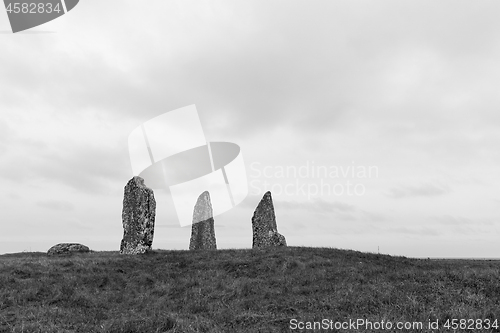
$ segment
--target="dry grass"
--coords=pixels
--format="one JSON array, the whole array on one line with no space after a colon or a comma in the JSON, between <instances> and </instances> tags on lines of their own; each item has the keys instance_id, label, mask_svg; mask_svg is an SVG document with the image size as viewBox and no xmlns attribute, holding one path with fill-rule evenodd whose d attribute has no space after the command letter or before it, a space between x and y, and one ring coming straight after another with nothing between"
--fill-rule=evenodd
<instances>
[{"instance_id":1,"label":"dry grass","mask_svg":"<svg viewBox=\"0 0 500 333\"><path fill-rule=\"evenodd\" d=\"M0 332L194 332L275 332L302 331L290 329L290 320L319 321L326 318L335 321L363 318L373 321L420 321L424 323L438 319L442 324L448 319L500 319L500 263L496 261L452 261L412 259L326 248L289 247L266 250L171 251L158 250L146 255L124 256L114 252L96 252L65 257L48 257L43 253L23 253L0 256Z\"/></svg>"}]
</instances>

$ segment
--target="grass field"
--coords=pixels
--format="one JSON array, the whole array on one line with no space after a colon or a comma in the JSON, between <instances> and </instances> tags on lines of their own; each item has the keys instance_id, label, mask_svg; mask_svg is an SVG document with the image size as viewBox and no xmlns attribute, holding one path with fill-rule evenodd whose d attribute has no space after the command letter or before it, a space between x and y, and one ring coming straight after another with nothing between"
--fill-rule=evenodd
<instances>
[{"instance_id":1,"label":"grass field","mask_svg":"<svg viewBox=\"0 0 500 333\"><path fill-rule=\"evenodd\" d=\"M289 247L264 250L222 250L202 252L156 250L146 255L126 256L113 252L95 252L64 257L48 257L43 253L20 253L0 256L0 332L277 332L500 332L497 328L467 329L473 322L464 320L473 319L494 325L496 319L500 326L500 261L446 260L413 259L326 248ZM409 324L421 322L424 328L396 329L375 329L382 321L394 324L399 322ZM373 326L346 327L335 329L335 322L348 324L349 320L369 320ZM462 329L459 321L455 323L459 329L446 329L443 325L453 319L462 319ZM428 329L429 321L438 323L439 329ZM305 328L316 323L316 330Z\"/></svg>"}]
</instances>

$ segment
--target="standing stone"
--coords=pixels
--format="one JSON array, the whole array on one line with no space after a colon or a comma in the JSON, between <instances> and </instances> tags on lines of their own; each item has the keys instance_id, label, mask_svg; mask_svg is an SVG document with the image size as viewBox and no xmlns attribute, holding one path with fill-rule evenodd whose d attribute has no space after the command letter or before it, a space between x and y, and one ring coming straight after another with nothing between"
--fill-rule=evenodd
<instances>
[{"instance_id":1,"label":"standing stone","mask_svg":"<svg viewBox=\"0 0 500 333\"><path fill-rule=\"evenodd\" d=\"M199 196L194 209L193 216L192 231L189 249L193 250L217 249L215 235L213 213L209 192L205 191Z\"/></svg>"},{"instance_id":2,"label":"standing stone","mask_svg":"<svg viewBox=\"0 0 500 333\"><path fill-rule=\"evenodd\" d=\"M122 220L124 231L124 235L121 242L120 251L121 254L137 254L144 253L150 250L153 242L156 203L153 191L144 184L144 179L135 175L127 184L124 189L124 195L122 216Z\"/></svg>"},{"instance_id":3,"label":"standing stone","mask_svg":"<svg viewBox=\"0 0 500 333\"><path fill-rule=\"evenodd\" d=\"M273 247L280 246L287 246L285 237L278 233L273 203L272 201L271 192L266 192L256 209L252 218L253 236L253 248Z\"/></svg>"}]
</instances>

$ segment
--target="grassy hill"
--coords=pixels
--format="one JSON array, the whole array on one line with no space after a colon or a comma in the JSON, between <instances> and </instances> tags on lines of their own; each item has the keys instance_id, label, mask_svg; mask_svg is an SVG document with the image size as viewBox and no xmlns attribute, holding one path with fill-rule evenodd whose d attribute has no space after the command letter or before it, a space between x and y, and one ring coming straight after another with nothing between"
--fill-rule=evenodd
<instances>
[{"instance_id":1,"label":"grassy hill","mask_svg":"<svg viewBox=\"0 0 500 333\"><path fill-rule=\"evenodd\" d=\"M277 332L453 332L443 327L447 320L482 319L482 323L500 321L500 261L440 260L412 259L326 248L289 247L265 250L222 250L203 252L157 250L149 254L136 256L124 256L114 252L96 252L65 257L48 257L43 253L20 253L0 256L0 332ZM467 329L472 322L463 322L456 332L500 332L500 329ZM424 328L396 329L396 322L421 322ZM356 328L335 326L350 321L367 320L373 323L371 327L365 322ZM381 320L393 323L393 330L380 329ZM439 323L439 329L427 329L429 321ZM316 330L305 330L316 321Z\"/></svg>"}]
</instances>

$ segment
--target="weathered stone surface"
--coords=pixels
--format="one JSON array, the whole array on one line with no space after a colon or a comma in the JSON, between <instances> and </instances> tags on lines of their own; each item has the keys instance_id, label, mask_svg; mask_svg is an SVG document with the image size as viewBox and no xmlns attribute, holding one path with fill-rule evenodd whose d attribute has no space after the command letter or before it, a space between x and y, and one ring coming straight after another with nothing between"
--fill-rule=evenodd
<instances>
[{"instance_id":1,"label":"weathered stone surface","mask_svg":"<svg viewBox=\"0 0 500 333\"><path fill-rule=\"evenodd\" d=\"M90 252L90 249L86 246L81 244L75 243L61 243L51 247L47 252L47 255L51 256L54 255L62 255L76 253L86 253Z\"/></svg>"},{"instance_id":2,"label":"weathered stone surface","mask_svg":"<svg viewBox=\"0 0 500 333\"><path fill-rule=\"evenodd\" d=\"M189 249L193 250L217 249L215 235L213 213L209 192L205 191L200 195L194 208L192 230Z\"/></svg>"},{"instance_id":3,"label":"weathered stone surface","mask_svg":"<svg viewBox=\"0 0 500 333\"><path fill-rule=\"evenodd\" d=\"M266 192L256 209L252 218L253 238L253 248L257 248L281 246L287 246L285 237L278 233L273 203L272 201L271 192Z\"/></svg>"},{"instance_id":4,"label":"weathered stone surface","mask_svg":"<svg viewBox=\"0 0 500 333\"><path fill-rule=\"evenodd\" d=\"M154 233L156 202L154 196L153 190L147 187L144 183L144 179L135 175L127 184L124 189L124 193L122 217L122 221L124 232L123 238L121 242L120 249L120 254L139 254L147 252L151 249Z\"/></svg>"}]
</instances>

